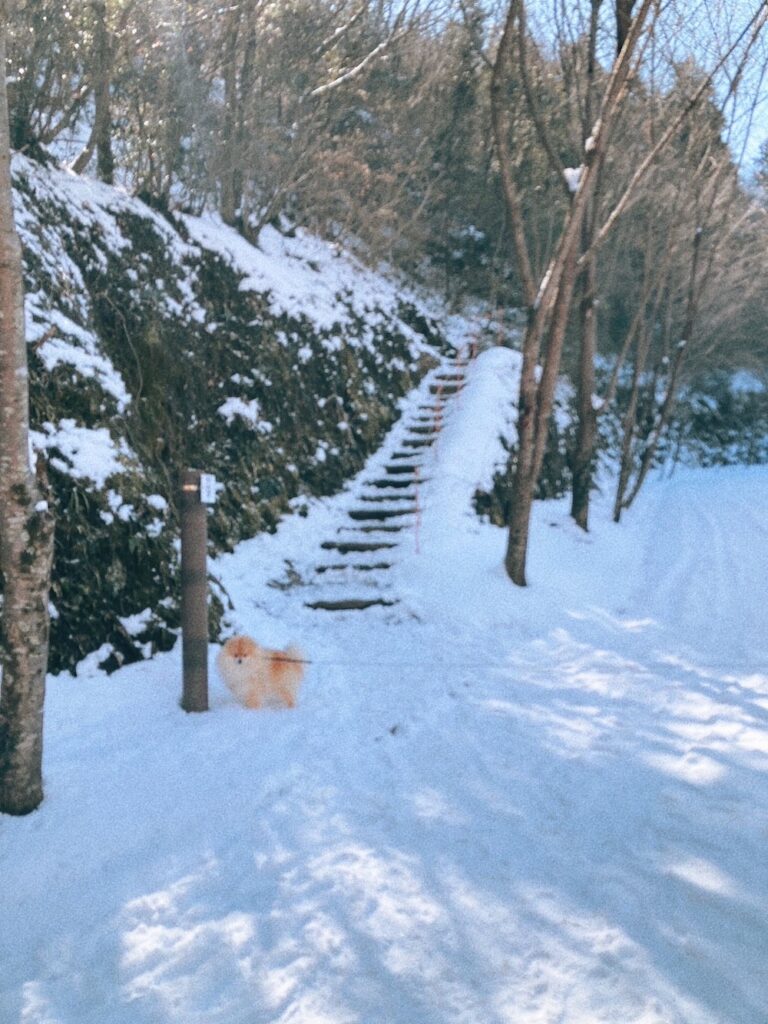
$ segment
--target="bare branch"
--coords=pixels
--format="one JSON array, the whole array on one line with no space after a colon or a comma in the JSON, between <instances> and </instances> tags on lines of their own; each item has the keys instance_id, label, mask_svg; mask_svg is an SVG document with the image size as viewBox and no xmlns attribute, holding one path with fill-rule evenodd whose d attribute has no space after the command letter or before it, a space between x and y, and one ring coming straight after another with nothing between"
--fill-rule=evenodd
<instances>
[{"instance_id":1,"label":"bare branch","mask_svg":"<svg viewBox=\"0 0 768 1024\"><path fill-rule=\"evenodd\" d=\"M308 92L305 98L315 99L327 94L355 79L373 63L385 53L395 41L407 34L408 29L401 27L405 17L406 8L403 8L398 17L389 36L375 47L356 65L342 73L332 80Z\"/></svg>"},{"instance_id":2,"label":"bare branch","mask_svg":"<svg viewBox=\"0 0 768 1024\"><path fill-rule=\"evenodd\" d=\"M610 233L616 222L626 209L637 187L651 169L660 153L675 135L713 83L715 76L751 29L753 34L746 51L748 53L768 19L768 5L763 2L732 46L720 59L712 70L701 83L675 119L671 122L637 168L624 192L597 233L589 250L581 255L579 262L580 266L584 264L593 251L600 248Z\"/></svg>"},{"instance_id":3,"label":"bare branch","mask_svg":"<svg viewBox=\"0 0 768 1024\"><path fill-rule=\"evenodd\" d=\"M525 9L524 3L520 2L519 15L518 48L521 77L528 110L537 132L538 137L553 171L564 192L566 198L569 202L571 198L571 189L567 179L564 165L558 156L551 139L546 123L543 118L537 101L536 94L531 85L527 53L527 31Z\"/></svg>"},{"instance_id":4,"label":"bare branch","mask_svg":"<svg viewBox=\"0 0 768 1024\"><path fill-rule=\"evenodd\" d=\"M343 24L339 26L324 40L320 44L316 49L313 56L317 59L321 57L337 43L353 28L366 12L368 8L366 4L361 4L349 19Z\"/></svg>"}]
</instances>

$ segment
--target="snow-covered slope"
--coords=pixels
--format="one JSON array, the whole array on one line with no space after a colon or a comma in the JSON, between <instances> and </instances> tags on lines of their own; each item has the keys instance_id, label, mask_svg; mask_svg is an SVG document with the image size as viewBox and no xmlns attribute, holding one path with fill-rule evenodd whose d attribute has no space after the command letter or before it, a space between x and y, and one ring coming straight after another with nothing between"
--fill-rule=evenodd
<instances>
[{"instance_id":1,"label":"snow-covered slope","mask_svg":"<svg viewBox=\"0 0 768 1024\"><path fill-rule=\"evenodd\" d=\"M214 551L273 526L297 496L333 493L361 465L397 416L397 402L423 374L447 339L424 302L393 276L370 271L340 250L299 230L290 238L267 226L257 249L215 219L163 215L120 191L16 157L13 163L17 222L24 246L34 442L46 452L57 502L58 529L53 596L53 666L72 669L83 655L103 645L111 668L173 643L178 620L176 491L182 470L191 466L216 475L229 485L209 524Z\"/></svg>"},{"instance_id":2,"label":"snow-covered slope","mask_svg":"<svg viewBox=\"0 0 768 1024\"><path fill-rule=\"evenodd\" d=\"M296 711L252 713L237 707L213 675L210 713L190 717L179 710L180 670L177 651L107 676L93 668L50 680L45 770L47 798L34 816L0 823L0 867L4 894L0 933L0 1020L14 1024L726 1024L768 1022L768 863L765 852L768 818L768 529L768 471L763 467L684 473L653 481L619 527L598 500L588 537L575 530L560 502L538 504L533 522L529 589L515 590L502 573L503 533L472 515L471 495L492 473L517 379L514 353L495 349L477 359L423 462L420 522L401 534L391 573L401 603L361 613L331 614L307 608L320 543L344 523L361 476L345 491L216 560L215 568L234 599L231 628L246 629L267 644L300 643L312 664Z\"/></svg>"}]
</instances>

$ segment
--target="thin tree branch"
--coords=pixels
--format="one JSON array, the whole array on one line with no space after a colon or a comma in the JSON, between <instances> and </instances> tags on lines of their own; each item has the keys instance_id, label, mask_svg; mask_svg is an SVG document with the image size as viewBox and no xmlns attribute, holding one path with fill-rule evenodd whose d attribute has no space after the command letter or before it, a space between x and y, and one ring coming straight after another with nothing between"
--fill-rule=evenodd
<instances>
[{"instance_id":1,"label":"thin tree branch","mask_svg":"<svg viewBox=\"0 0 768 1024\"><path fill-rule=\"evenodd\" d=\"M530 80L527 51L527 22L525 12L525 6L522 1L519 6L518 53L522 84L527 106L542 147L553 171L564 192L566 199L570 201L572 192L566 177L564 165L557 154L548 129L540 110L537 99Z\"/></svg>"},{"instance_id":2,"label":"thin tree branch","mask_svg":"<svg viewBox=\"0 0 768 1024\"><path fill-rule=\"evenodd\" d=\"M745 53L745 57L754 44L768 17L768 5L763 0L758 10L752 17L730 49L720 59L713 70L709 73L677 116L668 126L637 168L624 192L597 233L589 250L580 256L579 265L583 265L593 250L599 249L605 241L616 222L626 209L637 187L653 165L660 152L665 148L711 86L717 73L752 28L752 37Z\"/></svg>"},{"instance_id":3,"label":"thin tree branch","mask_svg":"<svg viewBox=\"0 0 768 1024\"><path fill-rule=\"evenodd\" d=\"M405 8L403 8L395 22L394 26L388 37L371 50L358 64L340 74L334 79L308 92L303 99L316 99L329 93L355 79L382 55L397 40L407 34L407 28L401 28L405 15Z\"/></svg>"}]
</instances>

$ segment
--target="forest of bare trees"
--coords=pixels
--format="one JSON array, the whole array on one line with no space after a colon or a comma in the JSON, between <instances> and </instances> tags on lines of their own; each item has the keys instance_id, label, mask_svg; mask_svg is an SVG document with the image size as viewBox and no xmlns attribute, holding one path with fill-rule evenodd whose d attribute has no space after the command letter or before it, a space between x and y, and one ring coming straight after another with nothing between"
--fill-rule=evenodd
<instances>
[{"instance_id":1,"label":"forest of bare trees","mask_svg":"<svg viewBox=\"0 0 768 1024\"><path fill-rule=\"evenodd\" d=\"M600 290L603 306L617 276L613 241L628 222L631 239L652 195L659 223L666 223L675 188L657 189L661 174L681 182L684 164L710 179L712 162L722 158L737 170L751 97L759 96L762 53L761 4L701 5L701 25L689 6L594 1L573 5L512 3L508 10L488 8L469 0L416 0L410 3L237 0L216 6L197 0L17 0L9 21L9 90L12 146L31 155L52 154L75 169L124 186L160 207L213 208L255 241L263 225L282 217L412 269L440 271L448 294L484 293L505 304L525 305L548 265L573 196L584 147L604 99L611 67L631 24L638 28L635 54L629 55L610 150L599 159L599 182L585 231L598 231L604 270L586 269L578 289ZM510 180L519 194L528 267L519 264L521 234L507 207ZM751 198L745 187L733 219L738 222ZM618 209L609 226L601 223L615 205ZM650 164L623 195L646 159ZM676 19L693 27L676 34Z\"/></svg>"}]
</instances>

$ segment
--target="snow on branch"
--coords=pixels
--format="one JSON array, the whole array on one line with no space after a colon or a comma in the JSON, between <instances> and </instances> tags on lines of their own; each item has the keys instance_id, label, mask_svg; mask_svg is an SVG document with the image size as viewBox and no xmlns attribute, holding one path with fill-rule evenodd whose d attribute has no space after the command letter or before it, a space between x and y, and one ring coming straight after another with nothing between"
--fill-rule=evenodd
<instances>
[{"instance_id":1,"label":"snow on branch","mask_svg":"<svg viewBox=\"0 0 768 1024\"><path fill-rule=\"evenodd\" d=\"M406 29L402 28L405 12L405 7L398 17L388 37L371 50L358 64L343 72L332 80L310 91L305 98L317 98L330 92L356 78L371 64L376 60L398 39L405 35Z\"/></svg>"},{"instance_id":2,"label":"snow on branch","mask_svg":"<svg viewBox=\"0 0 768 1024\"><path fill-rule=\"evenodd\" d=\"M317 58L321 57L346 35L354 26L366 12L367 8L365 4L361 4L348 20L338 27L325 39L321 43L317 48L314 55Z\"/></svg>"}]
</instances>

